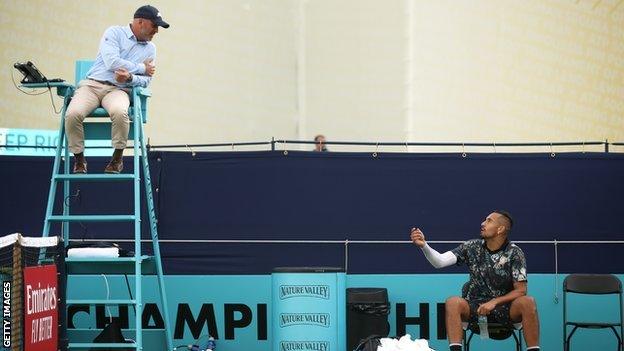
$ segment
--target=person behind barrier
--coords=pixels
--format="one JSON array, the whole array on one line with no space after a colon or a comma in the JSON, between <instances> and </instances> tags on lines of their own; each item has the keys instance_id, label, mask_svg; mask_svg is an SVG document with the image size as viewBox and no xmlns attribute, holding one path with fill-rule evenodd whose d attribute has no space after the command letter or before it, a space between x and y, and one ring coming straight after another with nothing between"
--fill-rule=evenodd
<instances>
[{"instance_id":1,"label":"person behind barrier","mask_svg":"<svg viewBox=\"0 0 624 351\"><path fill-rule=\"evenodd\" d=\"M154 6L146 5L136 9L132 23L125 26L112 26L105 31L100 42L99 51L92 67L88 72L85 79L80 81L66 112L65 127L70 150L74 155L74 173L87 173L87 165L84 155L84 135L83 122L85 117L100 105L109 113L112 123L112 145L115 150L111 160L104 170L107 173L120 173L123 168L123 151L126 147L129 130L128 108L130 104L129 91L133 86L147 87L155 72L155 62L156 50L155 45L151 42L159 27L168 28L169 24L163 20L159 11Z\"/></svg>"},{"instance_id":2,"label":"person behind barrier","mask_svg":"<svg viewBox=\"0 0 624 351\"><path fill-rule=\"evenodd\" d=\"M314 137L315 145L315 149L312 151L319 152L327 152L328 150L325 145L326 139L324 135L318 135Z\"/></svg>"},{"instance_id":3,"label":"person behind barrier","mask_svg":"<svg viewBox=\"0 0 624 351\"><path fill-rule=\"evenodd\" d=\"M528 350L535 351L539 350L539 324L535 299L527 295L527 276L524 252L516 245L507 240L513 225L513 220L509 212L498 210L488 215L481 224L480 239L469 240L452 250L441 254L427 244L424 233L418 228L412 228L410 237L413 243L420 247L428 261L436 268L448 267L454 264L467 264L470 274L470 278L462 297L454 296L446 299L446 325L450 351L460 351L463 333L462 322L476 323L478 316L488 316L488 321L501 323L510 326L521 321Z\"/></svg>"}]
</instances>

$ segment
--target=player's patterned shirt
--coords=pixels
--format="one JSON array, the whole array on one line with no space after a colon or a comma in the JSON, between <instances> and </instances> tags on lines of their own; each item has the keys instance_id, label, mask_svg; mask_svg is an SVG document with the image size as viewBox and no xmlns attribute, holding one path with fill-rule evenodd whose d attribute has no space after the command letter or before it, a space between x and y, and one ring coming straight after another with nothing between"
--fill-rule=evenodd
<instances>
[{"instance_id":1,"label":"player's patterned shirt","mask_svg":"<svg viewBox=\"0 0 624 351\"><path fill-rule=\"evenodd\" d=\"M527 281L526 264L524 253L519 247L512 243L506 241L501 248L495 251L490 251L487 247L483 239L476 239L465 242L451 251L457 258L457 265L465 264L469 268L470 279L462 295L468 300L483 300L487 301L506 294L513 289L513 282Z\"/></svg>"}]
</instances>

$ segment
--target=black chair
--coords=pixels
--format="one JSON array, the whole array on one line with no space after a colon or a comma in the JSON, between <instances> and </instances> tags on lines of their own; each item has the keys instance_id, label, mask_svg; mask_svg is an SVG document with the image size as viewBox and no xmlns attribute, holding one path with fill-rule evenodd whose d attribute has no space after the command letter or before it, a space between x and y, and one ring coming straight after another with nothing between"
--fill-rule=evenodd
<instances>
[{"instance_id":1,"label":"black chair","mask_svg":"<svg viewBox=\"0 0 624 351\"><path fill-rule=\"evenodd\" d=\"M514 327L509 327L499 323L488 322L488 330L489 338L493 340L505 340L512 336L516 346L516 351L522 351L522 329L521 325ZM464 331L464 340L463 342L465 351L470 351L470 343L475 334L479 335L480 331L478 325L475 323L468 323L466 328ZM467 336L467 331L470 334Z\"/></svg>"},{"instance_id":2,"label":"black chair","mask_svg":"<svg viewBox=\"0 0 624 351\"><path fill-rule=\"evenodd\" d=\"M564 351L569 351L570 347L570 340L578 328L595 329L603 329L608 328L612 330L618 340L617 349L618 351L622 350L622 335L624 335L624 331L623 327L624 323L622 312L623 303L622 298L622 283L616 276L609 274L571 274L564 279L563 286L563 341ZM611 322L568 321L567 317L567 302L566 297L567 293L583 294L590 295L602 295L617 294L619 301L619 323ZM568 326L573 327L568 336ZM619 327L620 331L618 335L616 327Z\"/></svg>"},{"instance_id":3,"label":"black chair","mask_svg":"<svg viewBox=\"0 0 624 351\"><path fill-rule=\"evenodd\" d=\"M488 330L489 338L493 340L505 340L511 337L514 339L516 347L516 351L522 351L522 324L516 324L512 327L510 327L500 323L488 322ZM480 330L478 324L474 322L463 323L464 332L463 343L463 349L466 351L470 351L470 343L475 334L480 334ZM462 289L462 297L466 299L467 293L468 283L465 283Z\"/></svg>"}]
</instances>

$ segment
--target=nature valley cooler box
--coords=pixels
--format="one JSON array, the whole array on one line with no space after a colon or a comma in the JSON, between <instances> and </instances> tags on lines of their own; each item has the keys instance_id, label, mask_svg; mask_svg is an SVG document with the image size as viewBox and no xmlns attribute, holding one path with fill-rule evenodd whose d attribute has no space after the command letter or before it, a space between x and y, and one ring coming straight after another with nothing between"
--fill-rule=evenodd
<instances>
[{"instance_id":1,"label":"nature valley cooler box","mask_svg":"<svg viewBox=\"0 0 624 351\"><path fill-rule=\"evenodd\" d=\"M271 309L272 351L345 351L345 274L342 268L330 267L281 267L274 269L272 276L272 302Z\"/></svg>"}]
</instances>

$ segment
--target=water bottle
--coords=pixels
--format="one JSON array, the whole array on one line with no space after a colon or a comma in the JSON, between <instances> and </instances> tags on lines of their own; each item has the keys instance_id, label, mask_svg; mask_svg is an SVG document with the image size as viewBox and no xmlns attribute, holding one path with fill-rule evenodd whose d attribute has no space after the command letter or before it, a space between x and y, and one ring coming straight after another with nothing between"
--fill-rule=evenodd
<instances>
[{"instance_id":1,"label":"water bottle","mask_svg":"<svg viewBox=\"0 0 624 351\"><path fill-rule=\"evenodd\" d=\"M480 332L480 338L483 339L487 339L489 338L488 325L487 316L483 315L479 315L478 320L478 324Z\"/></svg>"},{"instance_id":2,"label":"water bottle","mask_svg":"<svg viewBox=\"0 0 624 351\"><path fill-rule=\"evenodd\" d=\"M206 347L206 351L215 351L216 349L216 344L215 339L211 336L210 336L207 342Z\"/></svg>"}]
</instances>

